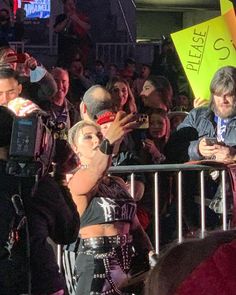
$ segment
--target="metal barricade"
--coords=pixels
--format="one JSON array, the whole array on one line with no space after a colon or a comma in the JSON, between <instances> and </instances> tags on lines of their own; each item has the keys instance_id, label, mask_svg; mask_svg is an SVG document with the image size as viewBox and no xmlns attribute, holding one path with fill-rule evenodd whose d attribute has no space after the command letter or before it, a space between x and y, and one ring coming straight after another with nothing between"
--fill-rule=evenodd
<instances>
[{"instance_id":1,"label":"metal barricade","mask_svg":"<svg viewBox=\"0 0 236 295\"><path fill-rule=\"evenodd\" d=\"M206 234L205 211L205 183L204 176L206 171L212 170L212 166L203 165L181 164L160 164L156 165L148 165L122 166L110 167L109 172L111 174L115 173L118 174L130 174L131 178L131 195L134 196L134 188L135 174L140 173L153 173L154 195L154 211L155 233L155 250L158 255L160 252L160 213L159 202L160 198L159 185L159 174L162 172L177 172L177 189L178 207L177 205L178 217L177 221L178 229L178 242L182 243L184 238L183 235L183 189L182 185L183 177L183 172L188 171L198 171L200 177L201 217L201 234L199 238L204 238ZM227 221L226 186L226 168L221 165L217 168L214 164L214 169L219 171L221 175L222 193L223 210L222 217L222 229L227 231ZM58 263L61 268L61 246L58 246Z\"/></svg>"},{"instance_id":2,"label":"metal barricade","mask_svg":"<svg viewBox=\"0 0 236 295\"><path fill-rule=\"evenodd\" d=\"M205 216L205 192L204 175L205 171L212 170L212 166L201 165L183 164L161 164L157 165L128 166L112 167L109 170L110 173L119 173L117 174L130 173L131 175L131 195L134 191L134 179L135 173L148 173L152 172L154 175L154 202L155 206L154 210L155 230L155 250L158 255L160 251L160 221L159 202L160 198L159 187L159 174L162 172L177 172L177 190L178 204L177 208L178 214L178 241L180 244L183 240L183 193L182 180L184 171L199 171L200 179L201 212L201 238L204 238L206 233ZM226 172L223 166L218 167L214 166L214 170L219 170L221 175L222 191L222 201L223 205L222 222L222 229L227 231L227 222L226 189Z\"/></svg>"},{"instance_id":3,"label":"metal barricade","mask_svg":"<svg viewBox=\"0 0 236 295\"><path fill-rule=\"evenodd\" d=\"M20 52L23 53L25 49L25 45L24 42L16 41L14 42L9 42L10 47L16 51L16 52Z\"/></svg>"},{"instance_id":4,"label":"metal barricade","mask_svg":"<svg viewBox=\"0 0 236 295\"><path fill-rule=\"evenodd\" d=\"M123 65L125 59L129 57L132 57L136 59L140 62L152 63L154 54L155 47L158 47L159 52L161 47L161 42L157 42L153 43L149 42L140 42L138 43L134 42L132 43L96 43L96 59L100 59L104 61L106 61L107 64L112 63L116 64L119 66Z\"/></svg>"}]
</instances>

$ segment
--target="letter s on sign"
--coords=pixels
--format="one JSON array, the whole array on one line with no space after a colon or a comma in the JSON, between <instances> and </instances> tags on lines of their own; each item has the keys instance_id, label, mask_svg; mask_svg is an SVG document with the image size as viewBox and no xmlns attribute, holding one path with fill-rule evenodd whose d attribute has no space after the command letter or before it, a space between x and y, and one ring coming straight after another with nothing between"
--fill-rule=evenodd
<instances>
[{"instance_id":1,"label":"letter s on sign","mask_svg":"<svg viewBox=\"0 0 236 295\"><path fill-rule=\"evenodd\" d=\"M220 38L215 41L213 46L215 50L220 50L222 55L219 59L221 60L225 60L229 57L230 53L230 49L222 44L225 40L222 38Z\"/></svg>"}]
</instances>

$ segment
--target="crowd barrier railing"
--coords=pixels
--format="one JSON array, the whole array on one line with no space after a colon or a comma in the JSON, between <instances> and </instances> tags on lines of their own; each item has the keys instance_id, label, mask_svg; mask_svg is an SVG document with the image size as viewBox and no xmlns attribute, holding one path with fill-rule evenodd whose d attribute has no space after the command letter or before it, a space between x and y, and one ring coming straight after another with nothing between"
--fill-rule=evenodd
<instances>
[{"instance_id":1,"label":"crowd barrier railing","mask_svg":"<svg viewBox=\"0 0 236 295\"><path fill-rule=\"evenodd\" d=\"M155 248L156 253L159 254L160 252L160 210L159 206L160 196L159 184L160 180L160 173L165 172L176 172L175 174L177 178L177 198L178 202L177 211L178 242L182 243L184 239L183 232L183 173L187 171L197 171L199 175L200 179L200 194L201 206L200 215L201 225L200 234L199 238L203 238L206 236L205 207L205 173L213 169L219 171L220 175L220 181L222 185L222 201L223 205L222 216L222 229L225 230L229 229L230 226L227 221L227 211L226 188L226 174L227 166L222 164L213 166L207 165L193 164L187 163L185 164L168 164L146 165L140 165L120 166L112 167L108 170L109 174L130 174L131 184L131 194L134 198L134 188L135 174L140 173L153 173L154 196L154 208ZM61 267L61 257L62 251L60 246L58 246L58 253L57 257L59 266Z\"/></svg>"},{"instance_id":2,"label":"crowd barrier railing","mask_svg":"<svg viewBox=\"0 0 236 295\"><path fill-rule=\"evenodd\" d=\"M109 173L124 174L128 174L127 173L131 175L131 196L134 192L134 181L136 173L153 173L154 196L154 201L155 239L155 250L158 255L160 251L160 211L159 207L160 197L159 185L160 177L159 177L161 172L176 172L177 176L177 198L178 202L177 211L178 220L177 218L178 234L178 242L180 243L184 240L183 233L183 188L182 184L183 180L183 172L188 171L198 171L200 179L200 192L201 208L200 212L201 222L201 228L200 237L204 238L206 234L205 209L205 181L204 176L206 172L213 169L219 171L221 176L222 192L222 201L223 205L222 216L222 229L227 230L228 226L227 221L226 178L226 166L220 165L218 166L214 165L214 167L206 165L199 165L191 164L185 163L187 164L164 164L150 165L128 166L122 166L112 167L109 169Z\"/></svg>"},{"instance_id":3,"label":"crowd barrier railing","mask_svg":"<svg viewBox=\"0 0 236 295\"><path fill-rule=\"evenodd\" d=\"M22 54L25 50L25 43L20 41L16 41L12 42L9 42L10 47L16 51L18 52L22 52Z\"/></svg>"},{"instance_id":4,"label":"crowd barrier railing","mask_svg":"<svg viewBox=\"0 0 236 295\"><path fill-rule=\"evenodd\" d=\"M119 65L117 66L123 65L125 58L132 57L143 62L145 61L151 63L153 59L154 53L155 48L158 47L159 53L161 48L161 41L154 42L139 42L115 43L117 42L111 43L96 43L96 47L95 51L96 59L105 60L107 64L112 63Z\"/></svg>"}]
</instances>

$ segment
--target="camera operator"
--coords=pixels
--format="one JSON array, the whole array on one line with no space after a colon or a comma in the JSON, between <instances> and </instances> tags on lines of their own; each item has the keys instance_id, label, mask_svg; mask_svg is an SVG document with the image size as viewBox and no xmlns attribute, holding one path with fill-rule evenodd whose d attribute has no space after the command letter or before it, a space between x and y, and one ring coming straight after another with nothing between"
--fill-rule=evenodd
<instances>
[{"instance_id":1,"label":"camera operator","mask_svg":"<svg viewBox=\"0 0 236 295\"><path fill-rule=\"evenodd\" d=\"M0 213L0 286L1 294L17 294L17 292L22 293L27 289L27 260L25 247L26 247L24 240L22 229L18 231L16 236L16 228L18 225L19 219L15 211L11 198L13 195L18 193L18 184L12 176L6 175L6 162L8 154L8 148L11 136L11 130L13 119L13 114L6 108L0 106L0 116L2 128L0 135Z\"/></svg>"},{"instance_id":2,"label":"camera operator","mask_svg":"<svg viewBox=\"0 0 236 295\"><path fill-rule=\"evenodd\" d=\"M47 239L49 236L55 243L64 244L74 241L78 235L79 223L79 217L69 192L65 187L61 188L52 177L46 174L41 176L35 187L35 177L19 177L6 174L6 168L9 158L9 149L12 133L12 126L15 115L8 109L4 106L0 106L0 120L2 123L2 130L0 134L0 266L0 291L1 295L18 295L24 293L30 294L61 295L65 292L65 284L63 276L59 271L52 247L48 244Z\"/></svg>"}]
</instances>

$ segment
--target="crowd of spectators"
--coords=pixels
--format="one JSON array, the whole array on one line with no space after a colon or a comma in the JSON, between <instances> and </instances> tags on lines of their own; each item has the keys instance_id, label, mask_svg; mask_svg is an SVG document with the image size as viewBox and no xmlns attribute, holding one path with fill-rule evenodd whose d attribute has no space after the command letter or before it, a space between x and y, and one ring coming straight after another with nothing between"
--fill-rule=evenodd
<instances>
[{"instance_id":1,"label":"crowd of spectators","mask_svg":"<svg viewBox=\"0 0 236 295\"><path fill-rule=\"evenodd\" d=\"M106 175L109 166L162 164L171 163L183 163L193 160L209 159L229 163L235 161L234 135L235 107L236 71L234 67L226 67L219 70L213 79L210 88L212 97L209 105L194 109L192 99L186 92L179 91L178 82L178 75L181 71L172 43L166 40L163 44L162 53L154 59L153 64L140 63L128 56L123 65L109 64L104 60L96 60L88 63L90 42L88 33L90 25L88 19L77 11L73 1L68 0L64 2L64 13L57 17L54 28L59 35L59 48L57 64L52 69L48 69L28 53L23 53L24 58L20 59L19 54L9 47L5 38L0 50L0 106L8 107L9 102L21 96L28 101L17 107L25 109L25 115L37 105L55 123L57 130L57 140L72 146L71 153L77 159L78 167L67 167L67 178L63 170L60 180L63 184L63 190L68 187L67 195L74 206L76 206L82 222L78 239L59 239L63 245L68 241L76 244L65 246L64 263L67 287L67 292L64 280L58 275L56 266L53 271L59 283L51 286L38 285L36 271L43 270L46 264L45 260L32 259L33 287L38 293L43 286L45 294L72 294L121 294L120 285L125 281L124 277L132 270L132 257L142 255L148 259L155 253L152 244L154 240L154 185L152 173L136 173L132 188L130 175L112 178ZM164 172L159 179L160 211L160 240L162 246L176 238L176 186L174 173ZM184 236L199 227L198 205L194 198L194 193L199 194L195 174L186 174L184 196ZM218 228L221 218L219 177L208 176L207 192L211 191L211 206L206 208L207 228ZM45 243L45 238L49 237L58 242L51 230L44 229L42 240L41 255L52 252ZM8 32L6 11L0 11L0 32ZM29 216L34 220L40 210L41 205L39 196L39 204L27 204L32 212ZM34 240L42 237L32 235L31 250L35 258L39 247ZM94 209L98 208L102 202L104 216L94 216ZM96 269L92 273L89 264L92 249L95 259L91 266ZM215 144L209 145L206 140L206 136L218 139ZM145 290L153 288L153 282L151 277ZM114 274L112 268L120 268L119 273ZM119 212L126 209L128 218ZM124 209L125 198L130 206ZM131 253L133 246L137 248L137 252ZM53 275L46 266L46 273ZM104 221L109 214L110 222ZM212 205L217 199L218 207ZM233 204L231 195L228 203ZM119 211L112 214L114 207ZM143 271L149 269L143 264ZM161 271L157 268L158 279ZM117 191L122 195L123 199L118 196ZM91 162L96 168L91 169ZM131 203L130 194L134 197ZM105 250L104 243L109 245ZM55 266L55 260L50 263ZM157 276L153 271L152 276ZM117 253L113 251L115 246Z\"/></svg>"}]
</instances>

